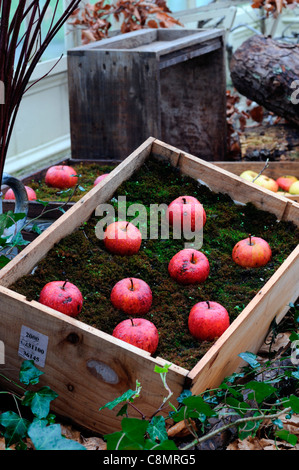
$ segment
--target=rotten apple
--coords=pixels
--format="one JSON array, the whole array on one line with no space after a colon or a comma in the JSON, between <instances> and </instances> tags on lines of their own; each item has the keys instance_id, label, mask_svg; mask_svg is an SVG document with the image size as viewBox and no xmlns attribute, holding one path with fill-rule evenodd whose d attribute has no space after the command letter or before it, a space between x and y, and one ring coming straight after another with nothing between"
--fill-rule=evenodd
<instances>
[{"instance_id":1,"label":"rotten apple","mask_svg":"<svg viewBox=\"0 0 299 470\"><path fill-rule=\"evenodd\" d=\"M101 174L103 175L99 175L95 180L93 185L96 186L98 184L110 174Z\"/></svg>"},{"instance_id":2,"label":"rotten apple","mask_svg":"<svg viewBox=\"0 0 299 470\"><path fill-rule=\"evenodd\" d=\"M117 221L109 224L105 231L104 236L104 244L107 250L114 254L117 254L123 256L133 255L139 252L142 241L142 236L140 230L133 224L129 222L125 221Z\"/></svg>"},{"instance_id":3,"label":"rotten apple","mask_svg":"<svg viewBox=\"0 0 299 470\"><path fill-rule=\"evenodd\" d=\"M234 247L232 253L232 257L235 263L241 266L251 268L265 266L270 260L272 256L272 251L267 241L259 237L254 237L250 235L249 237L245 239L238 242Z\"/></svg>"},{"instance_id":4,"label":"rotten apple","mask_svg":"<svg viewBox=\"0 0 299 470\"><path fill-rule=\"evenodd\" d=\"M193 306L189 314L188 321L188 327L191 334L194 338L200 341L212 341L220 337L229 326L230 322L229 315L226 309L219 303L212 301L205 301L197 303Z\"/></svg>"},{"instance_id":5,"label":"rotten apple","mask_svg":"<svg viewBox=\"0 0 299 470\"><path fill-rule=\"evenodd\" d=\"M150 310L152 303L152 292L148 284L144 281L140 279L134 278L126 278L117 282L112 289L110 298L112 303L114 307L120 310L129 315L135 316L139 315L141 316L145 314Z\"/></svg>"},{"instance_id":6,"label":"rotten apple","mask_svg":"<svg viewBox=\"0 0 299 470\"><path fill-rule=\"evenodd\" d=\"M171 277L181 284L187 285L200 283L204 282L207 278L209 274L210 270L210 266L207 257L201 252L194 249L183 249L173 256L168 266L168 271Z\"/></svg>"},{"instance_id":7,"label":"rotten apple","mask_svg":"<svg viewBox=\"0 0 299 470\"><path fill-rule=\"evenodd\" d=\"M291 185L299 180L294 176L289 175L285 175L280 177L276 180L276 181L279 186L279 188L286 192L289 192Z\"/></svg>"},{"instance_id":8,"label":"rotten apple","mask_svg":"<svg viewBox=\"0 0 299 470\"><path fill-rule=\"evenodd\" d=\"M151 322L143 318L134 318L130 319L127 319L119 323L115 328L112 334L112 336L122 340L143 350L147 351L151 354L154 354L158 346L159 340L159 334L157 329L155 325Z\"/></svg>"},{"instance_id":9,"label":"rotten apple","mask_svg":"<svg viewBox=\"0 0 299 470\"><path fill-rule=\"evenodd\" d=\"M74 187L78 182L78 177L75 170L71 166L65 165L54 165L47 170L45 177L45 182L47 186L60 189L68 189Z\"/></svg>"},{"instance_id":10,"label":"rotten apple","mask_svg":"<svg viewBox=\"0 0 299 470\"><path fill-rule=\"evenodd\" d=\"M81 312L83 304L83 297L78 287L71 283L67 281L51 281L44 286L40 293L39 302L42 304L52 308L71 317L75 317Z\"/></svg>"},{"instance_id":11,"label":"rotten apple","mask_svg":"<svg viewBox=\"0 0 299 470\"><path fill-rule=\"evenodd\" d=\"M26 186L25 187L25 188L29 202L37 199L37 197L36 193L33 188ZM12 189L10 187L6 192L4 198L6 200L15 200L15 195Z\"/></svg>"},{"instance_id":12,"label":"rotten apple","mask_svg":"<svg viewBox=\"0 0 299 470\"><path fill-rule=\"evenodd\" d=\"M206 222L206 214L205 210L203 206L195 197L186 195L188 196L180 196L170 203L167 209L167 213L168 219L170 224L174 226L183 228L184 227L189 229L193 232L196 230L202 229Z\"/></svg>"}]
</instances>

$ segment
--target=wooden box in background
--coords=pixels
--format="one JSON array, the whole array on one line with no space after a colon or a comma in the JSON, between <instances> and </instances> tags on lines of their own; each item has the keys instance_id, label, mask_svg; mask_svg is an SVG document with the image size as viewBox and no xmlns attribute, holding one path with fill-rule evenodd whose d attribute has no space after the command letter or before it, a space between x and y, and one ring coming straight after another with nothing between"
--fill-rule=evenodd
<instances>
[{"instance_id":1,"label":"wooden box in background","mask_svg":"<svg viewBox=\"0 0 299 470\"><path fill-rule=\"evenodd\" d=\"M226 81L224 33L221 29L201 30L191 30L183 29L162 29L143 30L125 34L73 49L68 52L69 93L72 159L122 160L150 136L170 142L182 150L209 161L224 160L226 153Z\"/></svg>"}]
</instances>

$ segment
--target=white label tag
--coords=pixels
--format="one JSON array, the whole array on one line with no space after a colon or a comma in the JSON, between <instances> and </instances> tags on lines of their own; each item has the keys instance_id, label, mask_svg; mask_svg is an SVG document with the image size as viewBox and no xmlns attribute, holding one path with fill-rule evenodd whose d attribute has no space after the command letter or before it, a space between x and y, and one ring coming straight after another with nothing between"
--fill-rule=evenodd
<instances>
[{"instance_id":1,"label":"white label tag","mask_svg":"<svg viewBox=\"0 0 299 470\"><path fill-rule=\"evenodd\" d=\"M33 360L35 364L41 367L45 367L45 361L47 352L48 342L48 337L40 333L35 331L30 328L23 325L21 330L18 355L28 360Z\"/></svg>"}]
</instances>

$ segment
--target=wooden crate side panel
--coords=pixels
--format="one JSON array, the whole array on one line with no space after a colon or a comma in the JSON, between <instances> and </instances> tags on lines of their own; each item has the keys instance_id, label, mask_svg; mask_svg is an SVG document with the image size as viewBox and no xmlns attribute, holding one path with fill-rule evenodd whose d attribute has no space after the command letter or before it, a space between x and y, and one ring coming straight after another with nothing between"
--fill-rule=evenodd
<instances>
[{"instance_id":1,"label":"wooden crate side panel","mask_svg":"<svg viewBox=\"0 0 299 470\"><path fill-rule=\"evenodd\" d=\"M29 303L23 296L16 294L8 289L0 287L0 338L5 347L5 364L0 366L1 373L9 379L18 383L18 378L21 364L24 359L18 355L20 336L22 326L46 337L48 342L44 368L36 365L44 373L37 388L47 385L58 394L58 398L53 402L52 411L58 415L72 420L82 426L99 433L109 433L120 428L120 417L116 417L116 411L106 410L99 412L100 407L120 396L129 389L135 390L137 380L141 383L143 391L137 405L148 416L154 413L162 403L163 397L167 393L158 374L154 372L155 365L164 366L166 362L160 358L154 359L146 352L125 343L80 322L33 301ZM166 381L177 398L181 393L187 370L171 365ZM14 386L1 378L2 386L6 389Z\"/></svg>"},{"instance_id":2,"label":"wooden crate side panel","mask_svg":"<svg viewBox=\"0 0 299 470\"><path fill-rule=\"evenodd\" d=\"M284 175L291 175L296 176L299 180L299 161L289 161L273 162L271 161L268 168L263 171L265 175L276 179ZM244 171L249 170L254 171L258 173L263 170L266 162L243 161L239 162L224 162L220 161L218 162L214 162L215 165L219 167L236 175L240 176Z\"/></svg>"},{"instance_id":3,"label":"wooden crate side panel","mask_svg":"<svg viewBox=\"0 0 299 470\"><path fill-rule=\"evenodd\" d=\"M84 56L69 56L69 93L72 151L72 159L108 159L123 160L150 136L161 138L160 128L161 122L159 110L159 100L160 94L158 72L158 62L154 53L137 54L131 51L110 51L92 50Z\"/></svg>"},{"instance_id":4,"label":"wooden crate side panel","mask_svg":"<svg viewBox=\"0 0 299 470\"><path fill-rule=\"evenodd\" d=\"M298 280L299 264L299 245L254 298L220 338L210 349L199 363L193 368L188 377L192 385L191 389L194 394L198 394L212 387L218 386L224 378L236 371L246 363L237 355L249 351L256 354L263 343L269 331L270 326L274 318L279 322L289 309L289 303L295 301L299 295L299 284Z\"/></svg>"},{"instance_id":5,"label":"wooden crate side panel","mask_svg":"<svg viewBox=\"0 0 299 470\"><path fill-rule=\"evenodd\" d=\"M152 154L160 159L164 159L171 162L175 166L184 174L191 177L208 186L213 192L227 194L236 202L245 204L249 202L253 203L259 209L275 214L278 220L292 220L294 224L299 225L299 204L288 199L245 180L242 178L218 167L212 163L203 160L186 153L180 152L172 147L156 139L153 144Z\"/></svg>"},{"instance_id":6,"label":"wooden crate side panel","mask_svg":"<svg viewBox=\"0 0 299 470\"><path fill-rule=\"evenodd\" d=\"M144 162L149 157L153 140L149 138L134 152L124 161L113 170L105 179L92 189L76 203L47 229L23 250L10 262L5 267L0 270L0 285L7 287L23 276L29 273L40 260L45 257L48 252L54 245L67 235L71 233L90 217L99 204L107 202L113 195L117 188L137 170Z\"/></svg>"}]
</instances>

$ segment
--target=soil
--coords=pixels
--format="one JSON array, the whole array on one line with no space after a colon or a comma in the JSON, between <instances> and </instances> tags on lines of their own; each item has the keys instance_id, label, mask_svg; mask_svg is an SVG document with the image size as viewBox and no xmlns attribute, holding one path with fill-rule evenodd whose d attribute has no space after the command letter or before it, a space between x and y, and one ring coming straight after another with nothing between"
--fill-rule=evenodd
<instances>
[{"instance_id":1,"label":"soil","mask_svg":"<svg viewBox=\"0 0 299 470\"><path fill-rule=\"evenodd\" d=\"M145 317L154 323L158 329L160 337L156 355L189 370L195 365L211 346L211 342L196 342L188 332L187 323L189 313L194 304L201 301L212 300L219 302L228 310L231 322L235 319L269 279L298 244L299 236L299 229L290 222L278 222L274 215L257 209L251 203L245 206L237 205L226 195L214 193L193 179L183 176L171 166L151 159L128 181L121 185L111 201L117 213L117 196L126 196L127 207L135 203L144 204L149 210L150 204L168 204L177 197L183 195L193 195L204 205L207 217L201 251L208 257L210 264L210 275L204 283L196 286L180 286L168 276L168 264L173 255L185 247L185 239L175 240L170 231L170 239L144 239L138 255L127 257L112 255L105 250L103 242L96 237L95 228L100 219L94 216L70 235L59 242L39 264L33 273L20 279L11 289L23 294L29 299L38 300L41 289L48 281L67 279L80 289L84 298L83 309L78 319L111 335L116 324L128 317L112 306L110 299L111 290L115 283L126 277L134 277L141 278L150 285L153 293L153 302L151 310ZM233 245L250 234L266 239L272 248L273 257L269 264L264 267L245 270L234 263L231 256ZM92 182L99 173L96 166L91 176L86 177L86 181ZM76 168L76 172L87 173L87 166ZM112 168L104 168L102 174L108 171ZM149 228L149 217L146 226ZM127 219L135 219L136 215Z\"/></svg>"}]
</instances>

